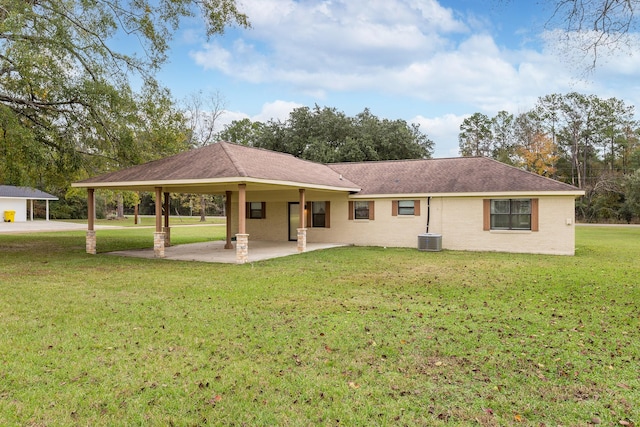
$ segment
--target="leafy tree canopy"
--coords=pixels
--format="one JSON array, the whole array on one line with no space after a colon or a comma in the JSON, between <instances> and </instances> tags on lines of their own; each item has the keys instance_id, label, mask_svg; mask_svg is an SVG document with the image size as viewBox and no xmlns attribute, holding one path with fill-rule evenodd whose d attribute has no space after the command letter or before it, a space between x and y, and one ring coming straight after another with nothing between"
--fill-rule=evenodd
<instances>
[{"instance_id":1,"label":"leafy tree canopy","mask_svg":"<svg viewBox=\"0 0 640 427\"><path fill-rule=\"evenodd\" d=\"M182 18L201 14L205 19L208 36L220 33L230 24L248 25L247 17L238 11L234 0L4 0L0 6L0 160L3 164L0 180L15 184L35 184L39 181L46 181L42 174L69 176L89 162L94 169L100 165L92 157L108 159L115 165L124 166L145 160L150 145L140 142L140 138L157 147L162 146L157 155L176 147L176 139L183 138L169 93L155 84L154 74L166 58L168 43ZM116 36L133 40L141 45L144 55L129 54L113 48L113 41ZM144 82L144 88L137 94L132 89L131 78ZM160 141L172 140L167 147Z\"/></svg>"},{"instance_id":2,"label":"leafy tree canopy","mask_svg":"<svg viewBox=\"0 0 640 427\"><path fill-rule=\"evenodd\" d=\"M419 125L409 124L403 120L380 119L366 109L354 117L350 117L334 108L316 106L312 109L305 107L294 109L286 121L252 122L247 119L232 122L218 135L220 139L291 154L297 157L322 163L427 158L431 157L433 150L433 142L419 129Z\"/></svg>"}]
</instances>

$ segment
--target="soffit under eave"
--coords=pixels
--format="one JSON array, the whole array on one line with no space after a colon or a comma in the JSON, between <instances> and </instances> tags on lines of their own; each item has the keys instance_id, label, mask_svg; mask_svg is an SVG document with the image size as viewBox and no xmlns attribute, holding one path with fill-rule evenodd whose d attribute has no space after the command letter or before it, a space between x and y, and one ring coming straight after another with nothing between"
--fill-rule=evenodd
<instances>
[{"instance_id":1,"label":"soffit under eave","mask_svg":"<svg viewBox=\"0 0 640 427\"><path fill-rule=\"evenodd\" d=\"M157 187L161 187L163 192L182 193L211 194L223 194L227 191L238 191L238 184L247 184L246 188L247 192L265 191L272 191L292 189L303 189L329 192L350 193L361 190L358 188L347 188L318 184L268 180L250 179L245 178L231 181L208 181L210 180L180 182L172 181L150 182L85 182L73 183L71 187L80 188L86 188L103 189L123 191L137 191L154 192Z\"/></svg>"},{"instance_id":2,"label":"soffit under eave","mask_svg":"<svg viewBox=\"0 0 640 427\"><path fill-rule=\"evenodd\" d=\"M349 195L349 199L412 199L434 197L440 197L444 198L455 197L474 197L478 198L497 197L555 197L559 196L563 197L570 196L577 198L585 194L584 190L575 190L571 191L523 191L501 192L485 192L445 193L405 193L383 194L367 194L357 193Z\"/></svg>"}]
</instances>

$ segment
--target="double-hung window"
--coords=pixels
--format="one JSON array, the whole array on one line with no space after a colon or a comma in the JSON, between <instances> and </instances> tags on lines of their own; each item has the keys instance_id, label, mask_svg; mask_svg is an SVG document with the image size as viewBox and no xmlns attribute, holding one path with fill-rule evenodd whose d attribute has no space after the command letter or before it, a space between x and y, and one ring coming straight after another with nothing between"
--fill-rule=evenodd
<instances>
[{"instance_id":1,"label":"double-hung window","mask_svg":"<svg viewBox=\"0 0 640 427\"><path fill-rule=\"evenodd\" d=\"M308 204L307 207L308 216L307 219L308 226L315 228L330 228L330 201L313 201Z\"/></svg>"},{"instance_id":2,"label":"double-hung window","mask_svg":"<svg viewBox=\"0 0 640 427\"><path fill-rule=\"evenodd\" d=\"M415 204L413 200L399 200L398 203L398 215L414 215L415 213Z\"/></svg>"},{"instance_id":3,"label":"double-hung window","mask_svg":"<svg viewBox=\"0 0 640 427\"><path fill-rule=\"evenodd\" d=\"M374 220L374 201L349 201L349 220Z\"/></svg>"},{"instance_id":4,"label":"double-hung window","mask_svg":"<svg viewBox=\"0 0 640 427\"><path fill-rule=\"evenodd\" d=\"M420 216L420 200L392 200L392 216Z\"/></svg>"},{"instance_id":5,"label":"double-hung window","mask_svg":"<svg viewBox=\"0 0 640 427\"><path fill-rule=\"evenodd\" d=\"M246 210L247 218L252 219L266 219L266 202L248 202Z\"/></svg>"},{"instance_id":6,"label":"double-hung window","mask_svg":"<svg viewBox=\"0 0 640 427\"><path fill-rule=\"evenodd\" d=\"M496 230L525 230L538 231L538 199L487 199L485 202L485 229Z\"/></svg>"}]
</instances>

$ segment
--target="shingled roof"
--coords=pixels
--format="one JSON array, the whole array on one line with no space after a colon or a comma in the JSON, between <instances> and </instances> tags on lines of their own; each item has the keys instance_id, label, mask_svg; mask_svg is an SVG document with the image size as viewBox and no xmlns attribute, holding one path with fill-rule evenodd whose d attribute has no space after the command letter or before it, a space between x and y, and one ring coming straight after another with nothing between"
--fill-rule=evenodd
<instances>
[{"instance_id":1,"label":"shingled roof","mask_svg":"<svg viewBox=\"0 0 640 427\"><path fill-rule=\"evenodd\" d=\"M4 185L0 185L0 198L14 198L32 200L57 200L59 199L55 196L40 190L29 187L14 186Z\"/></svg>"},{"instance_id":2,"label":"shingled roof","mask_svg":"<svg viewBox=\"0 0 640 427\"><path fill-rule=\"evenodd\" d=\"M413 195L479 193L487 194L508 193L533 193L550 192L580 195L581 191L575 187L482 157L387 161L351 163L321 164L300 159L288 154L223 142L210 145L151 162L91 178L74 184L73 187L104 187L122 189L149 190L161 186L165 191L184 192L210 192L234 189L241 182L251 183L259 190L261 185L285 185L355 193L359 196L376 195Z\"/></svg>"},{"instance_id":3,"label":"shingled roof","mask_svg":"<svg viewBox=\"0 0 640 427\"><path fill-rule=\"evenodd\" d=\"M560 192L581 193L576 187L516 168L488 158L480 157L464 157L423 160L410 160L330 164L329 166L345 178L355 182L361 187L360 195L409 194L491 193L534 192Z\"/></svg>"},{"instance_id":4,"label":"shingled roof","mask_svg":"<svg viewBox=\"0 0 640 427\"><path fill-rule=\"evenodd\" d=\"M144 164L87 179L73 185L79 187L110 187L114 188L154 186L182 186L192 184L218 183L222 181L233 182L245 182L249 181L285 185L296 185L334 190L355 191L360 190L357 185L341 177L339 173L325 165L303 160L287 154L223 142L210 145Z\"/></svg>"}]
</instances>

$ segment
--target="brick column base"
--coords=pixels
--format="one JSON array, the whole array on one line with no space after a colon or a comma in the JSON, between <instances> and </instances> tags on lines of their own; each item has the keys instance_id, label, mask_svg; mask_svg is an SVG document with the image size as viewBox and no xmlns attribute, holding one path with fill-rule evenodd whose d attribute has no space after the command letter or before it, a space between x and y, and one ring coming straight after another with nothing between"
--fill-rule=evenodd
<instances>
[{"instance_id":1,"label":"brick column base","mask_svg":"<svg viewBox=\"0 0 640 427\"><path fill-rule=\"evenodd\" d=\"M306 250L306 235L307 229L305 228L298 228L297 231L297 246L298 252L305 252Z\"/></svg>"},{"instance_id":2,"label":"brick column base","mask_svg":"<svg viewBox=\"0 0 640 427\"><path fill-rule=\"evenodd\" d=\"M248 240L249 234L236 234L236 263L243 264L248 262Z\"/></svg>"},{"instance_id":3,"label":"brick column base","mask_svg":"<svg viewBox=\"0 0 640 427\"><path fill-rule=\"evenodd\" d=\"M86 252L89 254L96 254L96 234L95 230L88 230L86 233Z\"/></svg>"},{"instance_id":4,"label":"brick column base","mask_svg":"<svg viewBox=\"0 0 640 427\"><path fill-rule=\"evenodd\" d=\"M163 227L163 231L165 235L165 247L170 247L171 245L171 239L170 235L171 227Z\"/></svg>"},{"instance_id":5,"label":"brick column base","mask_svg":"<svg viewBox=\"0 0 640 427\"><path fill-rule=\"evenodd\" d=\"M164 258L165 256L165 233L163 232L154 232L154 256L157 258Z\"/></svg>"}]
</instances>

